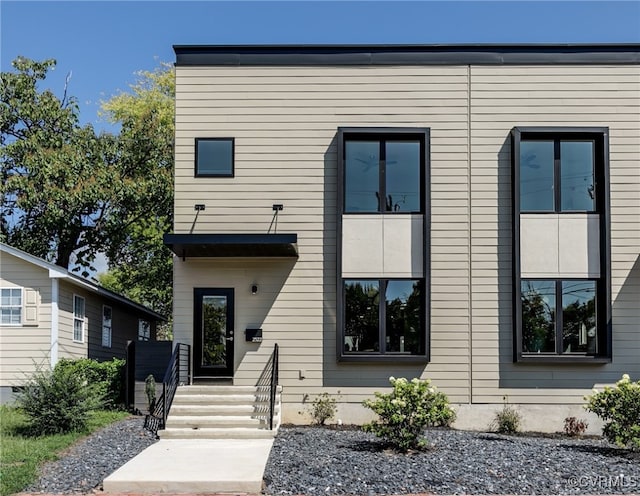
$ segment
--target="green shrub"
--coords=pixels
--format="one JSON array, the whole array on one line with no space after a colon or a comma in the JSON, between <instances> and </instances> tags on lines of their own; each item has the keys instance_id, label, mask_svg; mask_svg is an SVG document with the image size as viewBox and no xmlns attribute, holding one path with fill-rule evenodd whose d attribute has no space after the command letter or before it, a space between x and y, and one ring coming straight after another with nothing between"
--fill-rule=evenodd
<instances>
[{"instance_id":1,"label":"green shrub","mask_svg":"<svg viewBox=\"0 0 640 496\"><path fill-rule=\"evenodd\" d=\"M331 398L329 394L325 392L315 398L312 403L310 409L310 413L314 421L318 425L324 425L327 420L333 419L337 411L336 400Z\"/></svg>"},{"instance_id":2,"label":"green shrub","mask_svg":"<svg viewBox=\"0 0 640 496\"><path fill-rule=\"evenodd\" d=\"M640 451L640 380L634 383L630 379L629 375L624 374L614 387L605 387L603 391L599 392L595 389L593 395L585 397L588 402L585 408L594 413L605 422L603 430L603 435L607 440L620 446Z\"/></svg>"},{"instance_id":3,"label":"green shrub","mask_svg":"<svg viewBox=\"0 0 640 496\"><path fill-rule=\"evenodd\" d=\"M150 373L145 380L145 394L147 398L148 406L148 410L151 415L155 407L156 401L156 384L154 376Z\"/></svg>"},{"instance_id":4,"label":"green shrub","mask_svg":"<svg viewBox=\"0 0 640 496\"><path fill-rule=\"evenodd\" d=\"M78 375L91 384L95 384L101 391L105 399L105 408L120 408L124 403L124 390L125 360L115 358L109 361L98 362L96 360L85 358L71 360L69 359L62 359L57 363L56 368L61 368L70 369L73 373Z\"/></svg>"},{"instance_id":5,"label":"green shrub","mask_svg":"<svg viewBox=\"0 0 640 496\"><path fill-rule=\"evenodd\" d=\"M437 391L431 384L430 380L420 380L415 378L410 381L404 378L398 378L390 377L390 381L393 387L393 391L387 394L375 392L376 400L366 400L362 403L379 415L379 420L364 425L363 429L367 432L371 432L380 437L400 451L423 448L426 442L423 438L425 429L430 426L449 426L455 419L455 413L449 404L447 396L443 393Z\"/></svg>"},{"instance_id":6,"label":"green shrub","mask_svg":"<svg viewBox=\"0 0 640 496\"><path fill-rule=\"evenodd\" d=\"M504 402L502 410L498 411L490 425L490 430L500 433L509 434L513 434L519 431L522 419L521 415L516 408L508 404L508 400L505 396L503 399Z\"/></svg>"},{"instance_id":7,"label":"green shrub","mask_svg":"<svg viewBox=\"0 0 640 496\"><path fill-rule=\"evenodd\" d=\"M93 411L103 406L104 402L104 393L97 384L87 382L85 378L75 372L72 367L55 367L53 371L38 370L17 395L17 404L26 416L29 424L28 429L31 435L45 435L71 432L85 429L89 415Z\"/></svg>"}]
</instances>

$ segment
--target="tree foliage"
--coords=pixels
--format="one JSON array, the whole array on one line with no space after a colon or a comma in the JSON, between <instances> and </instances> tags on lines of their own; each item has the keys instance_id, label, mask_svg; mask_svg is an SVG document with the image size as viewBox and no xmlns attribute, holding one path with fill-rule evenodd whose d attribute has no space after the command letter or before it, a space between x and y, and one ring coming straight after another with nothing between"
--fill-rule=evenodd
<instances>
[{"instance_id":1,"label":"tree foliage","mask_svg":"<svg viewBox=\"0 0 640 496\"><path fill-rule=\"evenodd\" d=\"M75 98L67 96L67 84L60 99L49 89L41 90L48 73L57 63L52 59L39 62L20 57L13 62L14 72L3 72L0 92L2 188L1 240L63 267L81 269L87 277L97 254L104 253L109 261L109 273L100 279L104 285L168 316L171 308L171 256L162 242L162 235L170 230L172 222L173 106L175 88L173 68L164 64L154 71L140 72L130 92L122 92L103 104L103 112L110 121L120 125L120 134L96 133L91 125L80 126L78 105Z\"/></svg>"},{"instance_id":2,"label":"tree foliage","mask_svg":"<svg viewBox=\"0 0 640 496\"><path fill-rule=\"evenodd\" d=\"M171 314L172 296L172 260L170 252L163 243L162 236L171 229L173 204L173 161L175 73L169 64L161 64L156 70L137 72L137 82L131 85L130 92L122 92L103 103L103 112L110 121L121 125L119 140L119 152L120 166L129 171L137 171L136 188L128 191L132 195L125 202L138 202L145 215L139 215L135 212L122 212L127 217L126 227L118 233L107 254L110 262L109 271L100 278L101 283L107 287L153 308L164 315Z\"/></svg>"},{"instance_id":3,"label":"tree foliage","mask_svg":"<svg viewBox=\"0 0 640 496\"><path fill-rule=\"evenodd\" d=\"M13 63L16 72L2 72L0 90L0 133L2 176L2 235L2 240L35 255L68 268L74 254L80 267L89 267L97 250L105 243L113 226L113 210L116 205L117 154L115 137L107 134L97 135L90 125L80 126L77 100L66 95L66 87L63 98L57 98L51 90L40 91L38 86L57 63L52 58L39 63L19 56Z\"/></svg>"}]
</instances>

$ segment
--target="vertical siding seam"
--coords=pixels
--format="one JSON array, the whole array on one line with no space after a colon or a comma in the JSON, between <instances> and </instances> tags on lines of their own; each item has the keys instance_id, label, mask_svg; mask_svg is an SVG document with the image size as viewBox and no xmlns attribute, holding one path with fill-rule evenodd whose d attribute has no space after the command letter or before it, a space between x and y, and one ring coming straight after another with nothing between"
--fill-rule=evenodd
<instances>
[{"instance_id":1,"label":"vertical siding seam","mask_svg":"<svg viewBox=\"0 0 640 496\"><path fill-rule=\"evenodd\" d=\"M468 235L468 261L469 265L468 276L468 404L473 403L473 295L472 252L472 184L471 129L471 65L467 65L467 163L468 171L467 175L468 199L468 220L469 224Z\"/></svg>"}]
</instances>

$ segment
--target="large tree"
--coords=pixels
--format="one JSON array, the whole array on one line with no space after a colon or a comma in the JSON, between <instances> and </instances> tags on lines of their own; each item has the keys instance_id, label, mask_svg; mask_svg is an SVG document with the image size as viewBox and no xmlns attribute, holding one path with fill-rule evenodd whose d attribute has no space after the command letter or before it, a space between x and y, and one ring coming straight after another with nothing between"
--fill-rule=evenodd
<instances>
[{"instance_id":1,"label":"large tree","mask_svg":"<svg viewBox=\"0 0 640 496\"><path fill-rule=\"evenodd\" d=\"M172 228L173 193L173 164L175 80L173 68L167 64L161 64L156 70L139 72L135 83L130 86L130 91L120 93L103 103L103 111L110 121L121 125L118 147L120 165L128 170L138 171L137 190L131 192L131 201L138 201L144 216L135 212L121 212L126 223L108 250L109 271L100 278L102 284L135 300L150 306L165 315L170 315L172 302L172 260L170 252L163 244L162 236Z\"/></svg>"},{"instance_id":2,"label":"large tree","mask_svg":"<svg viewBox=\"0 0 640 496\"><path fill-rule=\"evenodd\" d=\"M55 67L55 60L35 61L19 57L12 63L16 71L1 74L0 97L0 133L2 176L2 209L1 240L68 269L74 257L78 267L89 267L96 252L106 241L111 224L111 213L117 198L117 158L115 137L107 134L97 135L90 125L80 126L77 100L66 95L66 84L63 97L59 98L50 90L41 91L38 86L45 80L48 71Z\"/></svg>"},{"instance_id":3,"label":"large tree","mask_svg":"<svg viewBox=\"0 0 640 496\"><path fill-rule=\"evenodd\" d=\"M80 126L77 100L67 96L66 84L60 99L51 90L40 90L49 70L55 67L55 60L39 62L19 57L13 64L15 72L2 73L0 118L2 152L2 198L1 239L17 247L67 268L82 270L88 276L93 261L100 252L108 257L110 271L100 279L104 285L169 316L171 306L171 259L169 251L162 245L162 234L171 228L172 200L173 122L174 76L170 66L162 65L156 71L142 72L130 92L122 92L103 104L104 113L113 122L121 125L118 135L106 133L97 134L90 125Z\"/></svg>"}]
</instances>

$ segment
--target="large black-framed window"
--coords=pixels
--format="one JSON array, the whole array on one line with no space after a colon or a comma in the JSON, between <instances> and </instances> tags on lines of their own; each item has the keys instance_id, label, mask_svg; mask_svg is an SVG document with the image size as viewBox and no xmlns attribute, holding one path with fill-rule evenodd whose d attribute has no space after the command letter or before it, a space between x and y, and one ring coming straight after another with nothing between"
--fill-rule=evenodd
<instances>
[{"instance_id":1,"label":"large black-framed window","mask_svg":"<svg viewBox=\"0 0 640 496\"><path fill-rule=\"evenodd\" d=\"M343 213L424 213L424 207L425 146L426 136L424 131L417 133L405 130L394 132L344 132L343 137L342 160L343 158L344 200Z\"/></svg>"},{"instance_id":2,"label":"large black-framed window","mask_svg":"<svg viewBox=\"0 0 640 496\"><path fill-rule=\"evenodd\" d=\"M520 141L519 165L520 212L554 212L558 213L579 212L597 212L596 197L596 173L602 173L602 166L599 159L602 157L601 142L589 136L577 134L569 134L563 135L543 133L527 133Z\"/></svg>"},{"instance_id":3,"label":"large black-framed window","mask_svg":"<svg viewBox=\"0 0 640 496\"><path fill-rule=\"evenodd\" d=\"M587 355L596 356L599 352L599 334L603 329L599 322L598 281L593 279L521 279L522 327L522 353L561 355Z\"/></svg>"},{"instance_id":4,"label":"large black-framed window","mask_svg":"<svg viewBox=\"0 0 640 496\"><path fill-rule=\"evenodd\" d=\"M344 279L344 354L425 355L424 290L424 279Z\"/></svg>"},{"instance_id":5,"label":"large black-framed window","mask_svg":"<svg viewBox=\"0 0 640 496\"><path fill-rule=\"evenodd\" d=\"M195 138L195 177L234 177L234 156L235 152L234 148L235 142L234 138Z\"/></svg>"},{"instance_id":6,"label":"large black-framed window","mask_svg":"<svg viewBox=\"0 0 640 496\"><path fill-rule=\"evenodd\" d=\"M595 363L610 362L612 354L609 185L609 156L608 127L516 127L511 132L512 146L513 295L514 360L526 362L586 362ZM579 277L560 273L557 277L522 276L522 264L521 227L522 213L529 219L544 219L554 215L558 219L597 217L599 238L597 239L599 276L584 275ZM549 246L549 250L560 250L555 246ZM574 246L577 251L586 248Z\"/></svg>"},{"instance_id":7,"label":"large black-framed window","mask_svg":"<svg viewBox=\"0 0 640 496\"><path fill-rule=\"evenodd\" d=\"M429 358L429 337L430 241L429 231L430 211L429 136L431 131L427 128L339 128L338 133L337 284L337 360L348 362L427 362ZM342 276L342 225L344 216L364 215L388 215L395 219L402 215L421 218L423 229L417 235L421 236L422 256L422 272L404 277L379 275L362 277Z\"/></svg>"}]
</instances>

